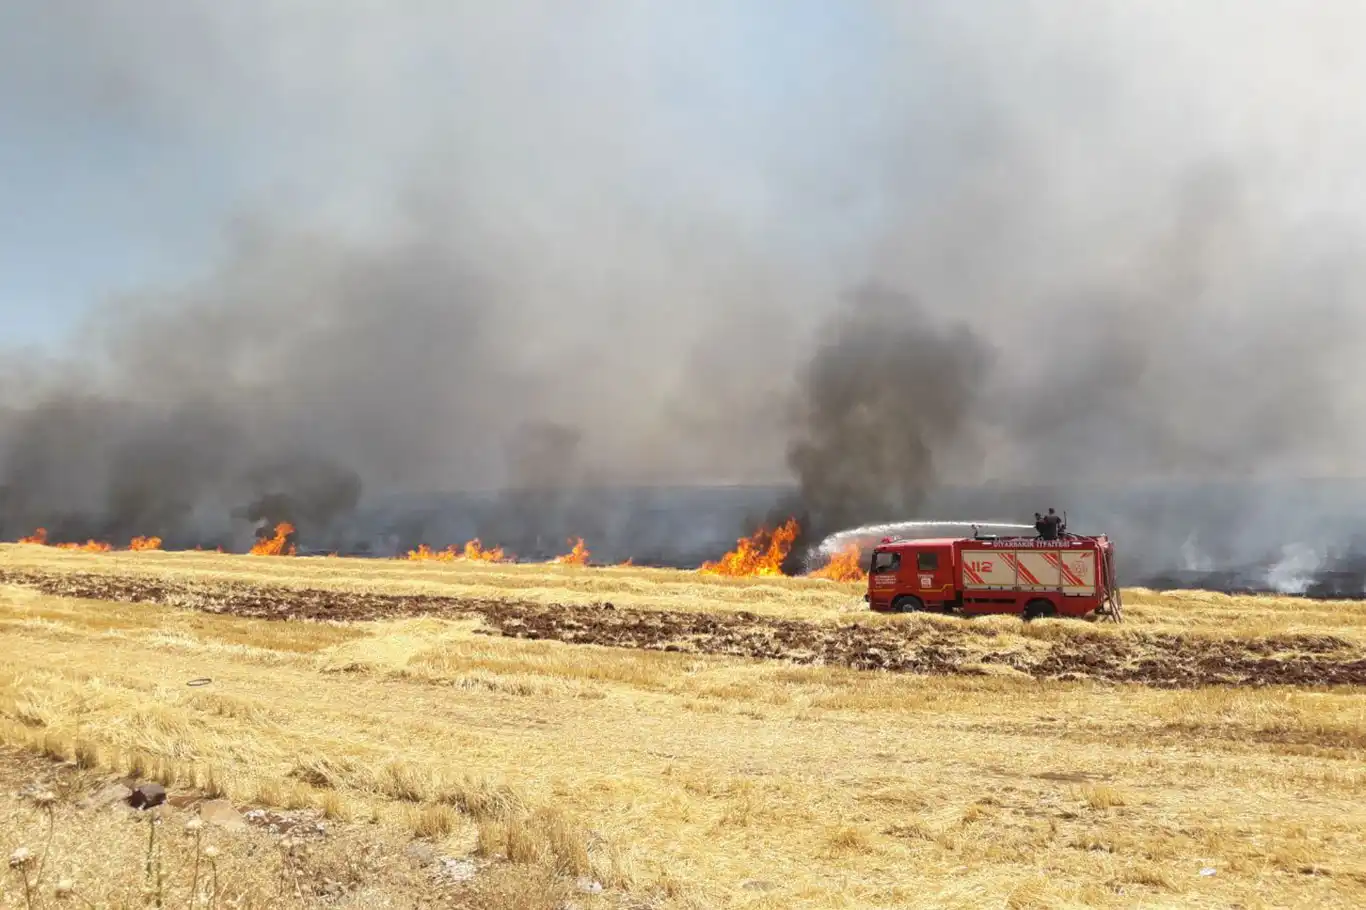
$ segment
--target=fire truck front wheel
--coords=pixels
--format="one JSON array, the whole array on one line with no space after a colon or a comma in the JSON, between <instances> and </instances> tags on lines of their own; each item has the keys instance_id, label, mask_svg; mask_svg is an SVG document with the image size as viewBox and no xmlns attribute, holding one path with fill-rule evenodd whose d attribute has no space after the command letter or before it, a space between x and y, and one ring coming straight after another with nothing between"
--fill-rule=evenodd
<instances>
[{"instance_id":1,"label":"fire truck front wheel","mask_svg":"<svg viewBox=\"0 0 1366 910\"><path fill-rule=\"evenodd\" d=\"M892 601L892 612L903 613L917 612L924 609L924 604L918 597L906 595L897 598Z\"/></svg>"},{"instance_id":2,"label":"fire truck front wheel","mask_svg":"<svg viewBox=\"0 0 1366 910\"><path fill-rule=\"evenodd\" d=\"M1052 602L1044 599L1037 599L1027 603L1024 613L1024 620L1031 620L1039 618L1052 617L1056 615L1056 608Z\"/></svg>"}]
</instances>

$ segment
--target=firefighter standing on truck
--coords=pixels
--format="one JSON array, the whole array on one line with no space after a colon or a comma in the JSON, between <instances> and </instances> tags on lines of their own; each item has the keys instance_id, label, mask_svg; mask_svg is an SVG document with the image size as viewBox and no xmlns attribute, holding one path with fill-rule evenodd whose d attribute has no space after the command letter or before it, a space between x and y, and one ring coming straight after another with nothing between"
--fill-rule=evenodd
<instances>
[{"instance_id":1,"label":"firefighter standing on truck","mask_svg":"<svg viewBox=\"0 0 1366 910\"><path fill-rule=\"evenodd\" d=\"M1049 508L1047 516L1040 516L1036 512L1036 528L1042 540L1057 540L1061 537L1062 525L1061 518L1055 513L1054 509Z\"/></svg>"},{"instance_id":2,"label":"firefighter standing on truck","mask_svg":"<svg viewBox=\"0 0 1366 910\"><path fill-rule=\"evenodd\" d=\"M1044 534L1044 539L1051 540L1056 540L1060 539L1063 528L1062 518L1058 516L1053 508L1049 508L1047 516L1043 519L1046 530Z\"/></svg>"}]
</instances>

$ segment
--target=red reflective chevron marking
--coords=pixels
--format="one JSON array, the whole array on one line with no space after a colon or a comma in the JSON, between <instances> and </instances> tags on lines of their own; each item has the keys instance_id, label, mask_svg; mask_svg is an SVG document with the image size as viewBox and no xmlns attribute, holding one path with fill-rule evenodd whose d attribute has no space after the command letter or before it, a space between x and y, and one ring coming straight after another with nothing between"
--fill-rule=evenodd
<instances>
[{"instance_id":1,"label":"red reflective chevron marking","mask_svg":"<svg viewBox=\"0 0 1366 910\"><path fill-rule=\"evenodd\" d=\"M1025 567L1025 563L1019 563L1020 577L1024 579L1032 585L1038 585L1040 582L1029 569Z\"/></svg>"},{"instance_id":2,"label":"red reflective chevron marking","mask_svg":"<svg viewBox=\"0 0 1366 910\"><path fill-rule=\"evenodd\" d=\"M1080 587L1085 587L1085 583L1065 563L1058 554L1045 554L1045 557L1050 563L1059 568L1065 580L1073 586Z\"/></svg>"}]
</instances>

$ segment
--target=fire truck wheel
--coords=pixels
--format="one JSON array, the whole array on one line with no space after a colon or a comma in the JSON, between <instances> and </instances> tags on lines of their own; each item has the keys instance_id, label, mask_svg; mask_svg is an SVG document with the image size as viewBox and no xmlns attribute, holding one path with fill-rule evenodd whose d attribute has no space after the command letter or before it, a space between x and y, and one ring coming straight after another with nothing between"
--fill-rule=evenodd
<instances>
[{"instance_id":1,"label":"fire truck wheel","mask_svg":"<svg viewBox=\"0 0 1366 910\"><path fill-rule=\"evenodd\" d=\"M1037 599L1029 602L1026 606L1024 613L1024 620L1030 620L1040 618L1052 617L1056 615L1056 610L1053 604L1049 600Z\"/></svg>"},{"instance_id":2,"label":"fire truck wheel","mask_svg":"<svg viewBox=\"0 0 1366 910\"><path fill-rule=\"evenodd\" d=\"M924 609L924 603L917 597L908 595L896 598L891 605L894 612L901 613L917 612Z\"/></svg>"}]
</instances>

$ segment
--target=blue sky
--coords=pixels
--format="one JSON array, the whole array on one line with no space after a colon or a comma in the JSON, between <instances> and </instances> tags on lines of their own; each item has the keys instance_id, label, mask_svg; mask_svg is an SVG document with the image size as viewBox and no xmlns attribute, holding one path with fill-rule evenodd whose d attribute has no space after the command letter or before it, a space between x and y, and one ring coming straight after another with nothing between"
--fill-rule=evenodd
<instances>
[{"instance_id":1,"label":"blue sky","mask_svg":"<svg viewBox=\"0 0 1366 910\"><path fill-rule=\"evenodd\" d=\"M48 344L59 340L86 309L108 301L112 294L183 274L187 264L202 255L228 202L230 187L214 182L208 157L197 149L166 149L111 124L46 123L30 121L23 125L21 140L0 146L0 168L6 184L0 215L0 315L9 342Z\"/></svg>"}]
</instances>

